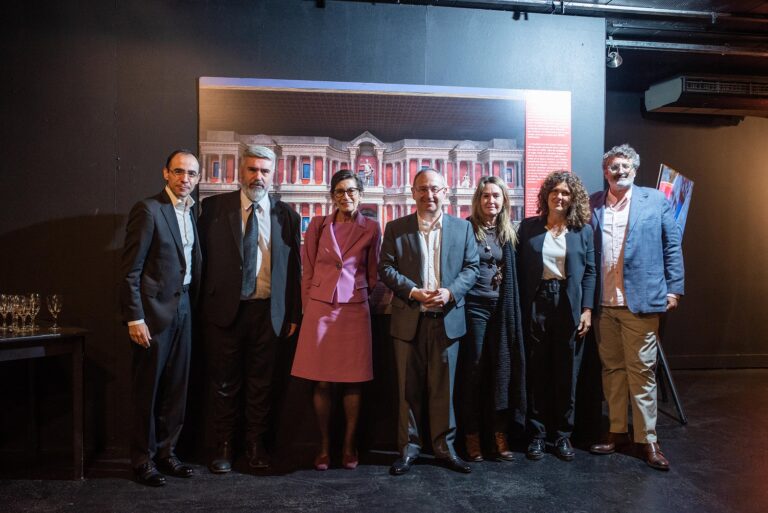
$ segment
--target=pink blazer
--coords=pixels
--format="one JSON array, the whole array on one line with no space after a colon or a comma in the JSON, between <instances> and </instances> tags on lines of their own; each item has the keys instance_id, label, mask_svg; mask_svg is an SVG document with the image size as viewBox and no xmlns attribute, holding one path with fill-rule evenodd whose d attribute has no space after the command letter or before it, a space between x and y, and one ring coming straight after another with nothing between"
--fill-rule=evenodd
<instances>
[{"instance_id":1,"label":"pink blazer","mask_svg":"<svg viewBox=\"0 0 768 513\"><path fill-rule=\"evenodd\" d=\"M358 213L355 218L353 227L344 247L339 247L333 232L332 225L336 211L324 217L318 216L313 218L306 232L302 254L302 303L307 306L309 298L333 304L334 299L339 303L357 303L367 301L369 293L377 284L377 269L380 251L381 233L379 223Z\"/></svg>"}]
</instances>

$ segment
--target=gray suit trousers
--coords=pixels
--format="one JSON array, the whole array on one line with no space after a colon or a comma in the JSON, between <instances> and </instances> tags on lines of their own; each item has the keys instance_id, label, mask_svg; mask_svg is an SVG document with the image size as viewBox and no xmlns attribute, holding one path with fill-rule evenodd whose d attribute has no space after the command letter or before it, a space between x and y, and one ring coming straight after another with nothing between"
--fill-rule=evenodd
<instances>
[{"instance_id":1,"label":"gray suit trousers","mask_svg":"<svg viewBox=\"0 0 768 513\"><path fill-rule=\"evenodd\" d=\"M398 428L398 443L402 455L415 457L419 455L422 445L419 430L424 395L427 394L429 421L433 450L436 457L441 458L455 457L454 441L456 436L456 424L453 403L454 380L459 347L458 341L447 339L442 318L437 319L421 316L419 322L416 337L410 341L394 338L393 342L398 375L399 401Z\"/></svg>"}]
</instances>

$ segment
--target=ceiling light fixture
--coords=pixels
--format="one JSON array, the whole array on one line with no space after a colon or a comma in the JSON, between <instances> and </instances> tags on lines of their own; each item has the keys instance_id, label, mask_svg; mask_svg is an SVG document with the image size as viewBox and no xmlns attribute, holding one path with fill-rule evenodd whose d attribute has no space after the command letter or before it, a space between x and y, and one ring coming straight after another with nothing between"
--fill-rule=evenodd
<instances>
[{"instance_id":1,"label":"ceiling light fixture","mask_svg":"<svg viewBox=\"0 0 768 513\"><path fill-rule=\"evenodd\" d=\"M614 69L619 67L623 64L623 59L619 53L618 47L614 44L612 36L609 36L608 47L608 51L606 59L606 64L608 68Z\"/></svg>"}]
</instances>

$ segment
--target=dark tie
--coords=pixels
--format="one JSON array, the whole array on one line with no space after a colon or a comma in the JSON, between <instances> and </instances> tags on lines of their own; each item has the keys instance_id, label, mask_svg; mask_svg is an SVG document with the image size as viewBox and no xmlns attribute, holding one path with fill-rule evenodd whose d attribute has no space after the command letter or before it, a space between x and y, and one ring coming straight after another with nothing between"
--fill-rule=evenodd
<instances>
[{"instance_id":1,"label":"dark tie","mask_svg":"<svg viewBox=\"0 0 768 513\"><path fill-rule=\"evenodd\" d=\"M256 288L257 268L257 257L259 233L258 228L258 220L255 215L255 211L258 207L254 204L251 208L246 224L243 242L243 269L241 291L241 298L244 299L250 298L254 293Z\"/></svg>"}]
</instances>

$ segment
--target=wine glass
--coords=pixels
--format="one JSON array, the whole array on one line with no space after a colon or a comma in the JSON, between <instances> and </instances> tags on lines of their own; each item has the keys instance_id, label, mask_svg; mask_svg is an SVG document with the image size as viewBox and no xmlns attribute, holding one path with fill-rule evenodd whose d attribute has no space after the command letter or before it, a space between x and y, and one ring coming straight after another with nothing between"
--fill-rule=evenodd
<instances>
[{"instance_id":1,"label":"wine glass","mask_svg":"<svg viewBox=\"0 0 768 513\"><path fill-rule=\"evenodd\" d=\"M35 321L40 309L40 293L30 293L29 296L30 307L31 323L31 330L35 331L38 327Z\"/></svg>"},{"instance_id":2,"label":"wine glass","mask_svg":"<svg viewBox=\"0 0 768 513\"><path fill-rule=\"evenodd\" d=\"M13 295L11 298L11 318L12 316L11 329L12 331L21 332L23 327L21 323L21 318L22 306L21 297L17 295Z\"/></svg>"},{"instance_id":3,"label":"wine glass","mask_svg":"<svg viewBox=\"0 0 768 513\"><path fill-rule=\"evenodd\" d=\"M58 315L61 310L62 306L62 299L61 295L57 294L52 294L47 296L47 305L48 309L52 316L54 320L54 324L50 329L55 332L59 331L60 329L57 323L57 319Z\"/></svg>"},{"instance_id":4,"label":"wine glass","mask_svg":"<svg viewBox=\"0 0 768 513\"><path fill-rule=\"evenodd\" d=\"M26 332L31 330L31 327L27 327L27 319L29 316L31 311L29 298L22 295L20 299L19 320L20 332Z\"/></svg>"},{"instance_id":5,"label":"wine glass","mask_svg":"<svg viewBox=\"0 0 768 513\"><path fill-rule=\"evenodd\" d=\"M6 326L6 319L7 315L10 311L10 303L9 296L5 294L0 294L0 319L2 320L2 324L0 328L0 331L7 333L8 329Z\"/></svg>"}]
</instances>

